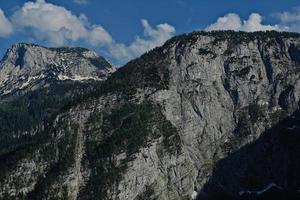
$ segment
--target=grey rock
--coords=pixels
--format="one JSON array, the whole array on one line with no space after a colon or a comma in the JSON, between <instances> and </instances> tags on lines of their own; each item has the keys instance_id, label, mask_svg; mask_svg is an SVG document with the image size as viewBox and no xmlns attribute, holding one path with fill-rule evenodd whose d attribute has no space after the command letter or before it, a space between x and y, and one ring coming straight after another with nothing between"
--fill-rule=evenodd
<instances>
[{"instance_id":1,"label":"grey rock","mask_svg":"<svg viewBox=\"0 0 300 200\"><path fill-rule=\"evenodd\" d=\"M60 81L67 80L77 81L96 80L105 80L116 69L112 65L103 58L99 56L94 52L83 48L72 47L52 48L48 48L31 44L20 43L12 46L6 53L0 64L0 95L5 95L10 94L18 90L34 90L42 86L47 85L44 80L53 79Z\"/></svg>"},{"instance_id":2,"label":"grey rock","mask_svg":"<svg viewBox=\"0 0 300 200\"><path fill-rule=\"evenodd\" d=\"M225 159L239 150L244 146L257 140L264 133L285 117L289 116L299 108L300 80L300 64L299 60L300 38L299 34L270 32L245 33L244 32L197 32L176 37L166 42L166 44L131 62L115 72L100 86L98 91L89 98L73 106L56 116L54 122L48 126L49 130L38 134L46 138L32 150L39 155L41 161L36 161L30 155L22 154L24 158L7 157L8 160L17 160L16 170L7 169L0 180L0 195L15 198L21 195L35 199L126 199L130 200L149 199L175 200L180 199L195 199L197 194L202 191L213 175L214 168L221 159ZM15 170L24 171L24 181L17 185L12 181L19 177ZM45 156L49 157L47 164L42 164ZM35 171L40 175L42 181L38 181ZM36 167L25 167L34 162ZM50 149L42 151L37 150L47 148L47 143ZM25 150L15 151L17 155Z\"/></svg>"}]
</instances>

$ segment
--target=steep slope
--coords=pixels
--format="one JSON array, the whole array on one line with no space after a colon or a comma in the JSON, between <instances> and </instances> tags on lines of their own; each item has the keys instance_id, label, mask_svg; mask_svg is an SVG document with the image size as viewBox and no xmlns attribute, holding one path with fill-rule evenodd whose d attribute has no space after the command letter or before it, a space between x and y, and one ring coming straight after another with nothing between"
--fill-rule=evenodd
<instances>
[{"instance_id":1,"label":"steep slope","mask_svg":"<svg viewBox=\"0 0 300 200\"><path fill-rule=\"evenodd\" d=\"M31 143L32 137L35 133L43 131L46 125L52 121L62 108L79 100L85 98L85 94L90 93L116 69L111 64L94 52L83 48L69 48L65 47L61 48L47 48L32 44L27 44L21 43L12 46L7 52L0 63L0 154L7 152L25 144Z\"/></svg>"},{"instance_id":2,"label":"steep slope","mask_svg":"<svg viewBox=\"0 0 300 200\"><path fill-rule=\"evenodd\" d=\"M33 134L28 143L0 155L0 197L7 199L125 199L131 200L148 199L188 199L213 197L214 191L205 188L222 188L223 194L234 193L229 198L239 197L239 192L274 183L274 178L266 176L261 183L255 181L252 186L244 177L235 176L232 181L228 175L222 184L208 180L218 178L218 174L232 174L230 164L223 167L220 160L232 156L247 144L254 142L283 119L291 115L299 108L300 80L300 35L291 33L264 32L250 33L225 31L227 32L197 32L172 38L163 46L155 49L121 68L105 81L79 101L73 102L59 112L53 120L46 124L46 128ZM266 171L263 164L255 168L255 178L265 175ZM213 168L220 161L220 173ZM289 179L280 173L274 175L280 178ZM298 163L298 156L292 156L293 162ZM274 143L280 150L280 137L278 142ZM242 169L249 164L246 158ZM272 157L275 151L265 155ZM295 147L296 143L286 149ZM274 160L278 165L283 164ZM295 181L293 188L298 185Z\"/></svg>"},{"instance_id":3,"label":"steep slope","mask_svg":"<svg viewBox=\"0 0 300 200\"><path fill-rule=\"evenodd\" d=\"M277 199L300 199L299 186L299 178L300 154L299 150L300 134L300 114L299 110L290 116L284 119L274 126L262 134L260 138L252 143L246 145L237 151L219 161L214 168L212 176L209 181L204 187L201 194L198 199L226 199L249 200L262 199L260 200Z\"/></svg>"}]
</instances>

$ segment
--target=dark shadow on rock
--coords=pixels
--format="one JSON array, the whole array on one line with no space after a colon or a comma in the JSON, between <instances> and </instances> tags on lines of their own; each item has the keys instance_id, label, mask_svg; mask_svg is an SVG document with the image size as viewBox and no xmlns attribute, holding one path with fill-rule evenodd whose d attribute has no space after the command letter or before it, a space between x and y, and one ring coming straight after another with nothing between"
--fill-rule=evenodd
<instances>
[{"instance_id":1,"label":"dark shadow on rock","mask_svg":"<svg viewBox=\"0 0 300 200\"><path fill-rule=\"evenodd\" d=\"M298 110L292 115L286 118L262 134L259 139L243 147L217 163L213 171L212 176L199 193L197 200L270 200L300 199L300 111Z\"/></svg>"}]
</instances>

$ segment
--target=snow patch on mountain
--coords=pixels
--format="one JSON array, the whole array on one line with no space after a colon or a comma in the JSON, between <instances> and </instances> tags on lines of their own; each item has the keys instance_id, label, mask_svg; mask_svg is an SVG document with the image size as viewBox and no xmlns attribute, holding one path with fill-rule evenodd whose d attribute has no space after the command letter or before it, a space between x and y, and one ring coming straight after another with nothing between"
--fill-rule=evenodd
<instances>
[{"instance_id":1,"label":"snow patch on mountain","mask_svg":"<svg viewBox=\"0 0 300 200\"><path fill-rule=\"evenodd\" d=\"M18 90L23 90L28 88L32 88L36 89L44 84L49 80L54 80L61 81L65 80L78 81L89 81L87 80L101 81L106 80L109 75L116 71L116 68L102 57L97 55L96 53L87 49L74 47L47 48L33 44L20 43L12 46L6 53L0 63L0 95L6 95Z\"/></svg>"},{"instance_id":2,"label":"snow patch on mountain","mask_svg":"<svg viewBox=\"0 0 300 200\"><path fill-rule=\"evenodd\" d=\"M261 190L252 191L248 190L244 191L240 191L239 194L241 196L246 194L248 195L250 194L261 195L271 189L274 188L274 189L283 190L283 188L273 183L269 184L268 186Z\"/></svg>"},{"instance_id":3,"label":"snow patch on mountain","mask_svg":"<svg viewBox=\"0 0 300 200\"><path fill-rule=\"evenodd\" d=\"M100 81L105 80L100 78L89 76L84 76L76 75L73 77L68 76L60 74L58 76L59 81L60 80L65 80L80 81L91 80Z\"/></svg>"}]
</instances>

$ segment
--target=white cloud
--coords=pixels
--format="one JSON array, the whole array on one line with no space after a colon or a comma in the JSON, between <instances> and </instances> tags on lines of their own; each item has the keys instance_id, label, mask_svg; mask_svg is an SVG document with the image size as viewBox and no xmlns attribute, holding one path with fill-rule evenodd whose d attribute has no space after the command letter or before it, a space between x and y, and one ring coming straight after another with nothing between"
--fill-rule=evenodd
<instances>
[{"instance_id":1,"label":"white cloud","mask_svg":"<svg viewBox=\"0 0 300 200\"><path fill-rule=\"evenodd\" d=\"M282 29L277 25L266 25L262 24L262 16L256 13L252 13L247 21L244 21L242 28L243 31L251 32L256 31L260 31L275 30L279 31Z\"/></svg>"},{"instance_id":2,"label":"white cloud","mask_svg":"<svg viewBox=\"0 0 300 200\"><path fill-rule=\"evenodd\" d=\"M78 16L75 15L71 12L63 7L54 5L50 3L47 3L43 0L38 0L35 2L28 2L14 12L11 18L11 21L16 28L16 29L21 30L31 31L34 36L39 39L44 40L53 45L62 45L71 42L75 42L80 40L91 43L93 45L103 45L111 42L112 40L111 36L104 28L99 25L90 26L88 20L86 16L82 14Z\"/></svg>"},{"instance_id":3,"label":"white cloud","mask_svg":"<svg viewBox=\"0 0 300 200\"><path fill-rule=\"evenodd\" d=\"M2 9L0 7L0 37L4 37L8 36L13 33L13 27L9 20L6 17Z\"/></svg>"},{"instance_id":4,"label":"white cloud","mask_svg":"<svg viewBox=\"0 0 300 200\"><path fill-rule=\"evenodd\" d=\"M174 35L176 31L174 27L170 25L165 23L163 24L159 24L154 28L149 24L147 20L143 19L141 22L144 29L144 32L143 37L138 36L137 35L135 39L131 44L127 45L120 43L115 43L110 46L110 52L113 57L119 60L129 60L138 56L154 48L154 47L162 45L166 40L170 38Z\"/></svg>"},{"instance_id":5,"label":"white cloud","mask_svg":"<svg viewBox=\"0 0 300 200\"><path fill-rule=\"evenodd\" d=\"M87 0L73 0L74 3L82 5L85 4L89 3L88 2Z\"/></svg>"},{"instance_id":6,"label":"white cloud","mask_svg":"<svg viewBox=\"0 0 300 200\"><path fill-rule=\"evenodd\" d=\"M277 16L279 19L282 26L288 27L288 30L291 31L300 32L300 7L297 8L290 12L283 12L278 14Z\"/></svg>"},{"instance_id":7,"label":"white cloud","mask_svg":"<svg viewBox=\"0 0 300 200\"><path fill-rule=\"evenodd\" d=\"M300 21L300 7L296 8L294 11L290 12L283 12L278 14L279 18L280 18L281 22L286 23L296 22Z\"/></svg>"},{"instance_id":8,"label":"white cloud","mask_svg":"<svg viewBox=\"0 0 300 200\"><path fill-rule=\"evenodd\" d=\"M175 34L175 27L165 23L159 24L155 27L152 27L147 20L140 20L144 30L143 36L136 36L132 43L128 45L115 41L107 31L100 25L92 25L84 14L77 16L70 11L63 7L48 3L44 0L37 0L34 2L27 2L15 11L10 18L11 22L16 30L20 32L23 32L39 40L45 41L52 46L58 46L70 44L77 42L84 42L94 47L101 47L108 50L110 57L117 59L119 63L123 63L144 53L155 47L163 44L164 42ZM0 14L0 20L1 18L1 12Z\"/></svg>"},{"instance_id":9,"label":"white cloud","mask_svg":"<svg viewBox=\"0 0 300 200\"><path fill-rule=\"evenodd\" d=\"M237 14L231 13L228 14L222 17L219 17L216 22L210 25L206 28L207 31L216 30L232 30L237 31L241 29L242 23L240 18Z\"/></svg>"},{"instance_id":10,"label":"white cloud","mask_svg":"<svg viewBox=\"0 0 300 200\"><path fill-rule=\"evenodd\" d=\"M102 26L98 25L94 25L90 31L89 34L88 39L89 43L93 46L100 46L106 44L108 44L112 43L112 38L111 36Z\"/></svg>"},{"instance_id":11,"label":"white cloud","mask_svg":"<svg viewBox=\"0 0 300 200\"><path fill-rule=\"evenodd\" d=\"M240 17L236 14L234 13L230 13L222 17L218 18L217 22L208 26L206 29L207 31L216 30L225 30L244 31L249 32L260 31L275 30L280 31L284 29L278 25L266 25L262 24L262 16L256 13L252 13L247 20L242 21Z\"/></svg>"}]
</instances>

